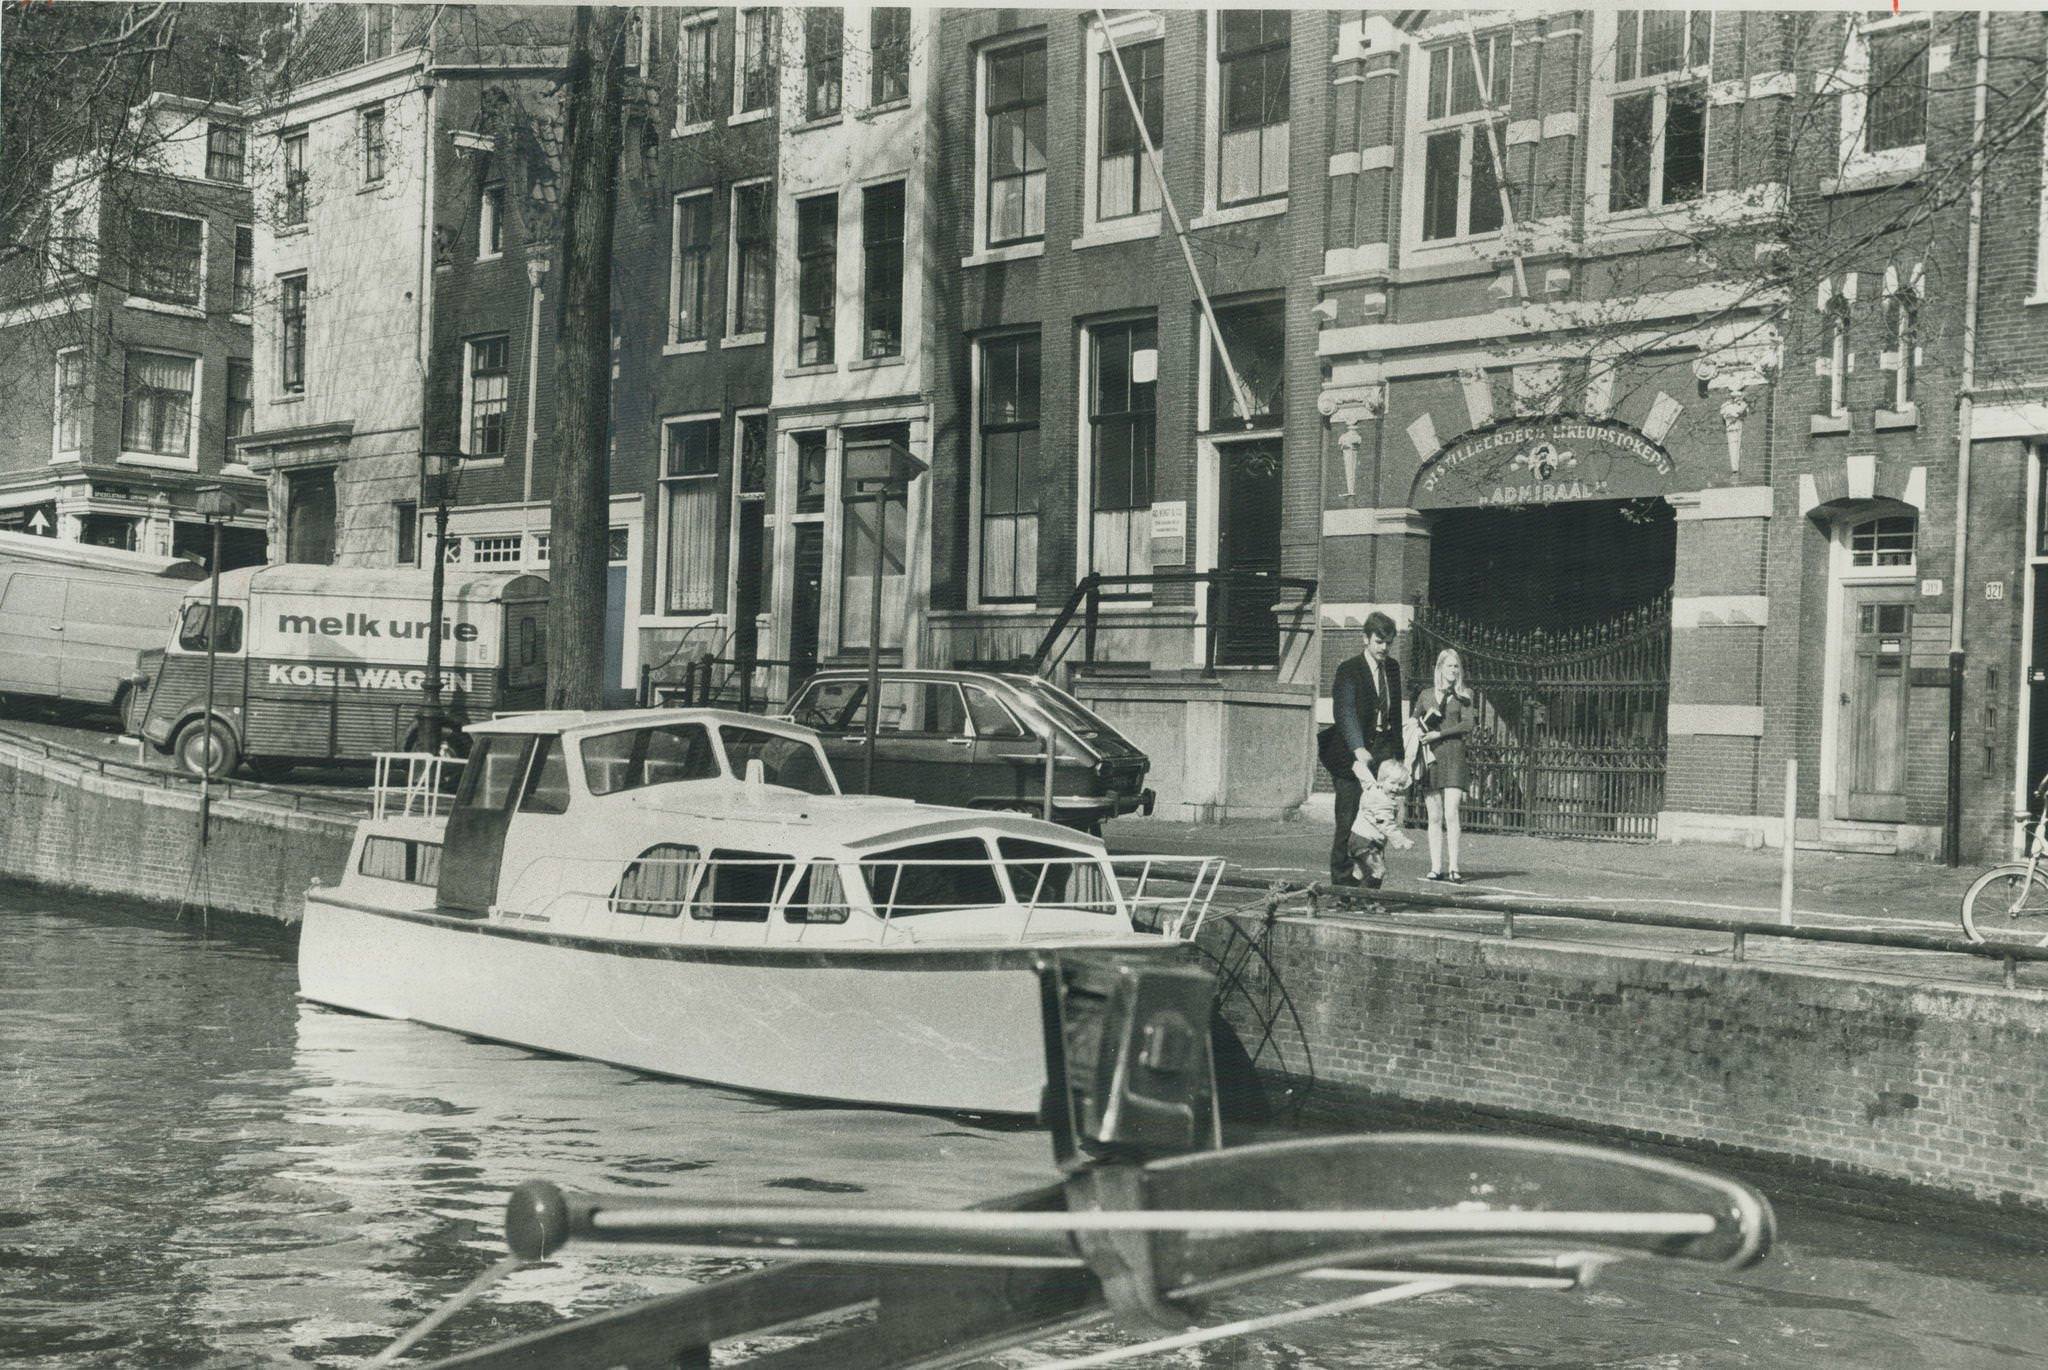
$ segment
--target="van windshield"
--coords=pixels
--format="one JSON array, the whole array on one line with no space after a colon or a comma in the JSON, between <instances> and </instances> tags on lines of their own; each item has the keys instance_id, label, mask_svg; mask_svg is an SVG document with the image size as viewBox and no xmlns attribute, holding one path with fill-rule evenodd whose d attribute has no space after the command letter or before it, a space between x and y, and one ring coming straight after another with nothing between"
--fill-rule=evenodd
<instances>
[{"instance_id":1,"label":"van windshield","mask_svg":"<svg viewBox=\"0 0 2048 1370\"><path fill-rule=\"evenodd\" d=\"M204 602L192 602L185 606L179 628L178 645L182 650L200 652L208 651L208 629L211 606ZM219 629L211 648L217 653L233 653L241 650L243 609L230 605L220 605L219 610Z\"/></svg>"}]
</instances>

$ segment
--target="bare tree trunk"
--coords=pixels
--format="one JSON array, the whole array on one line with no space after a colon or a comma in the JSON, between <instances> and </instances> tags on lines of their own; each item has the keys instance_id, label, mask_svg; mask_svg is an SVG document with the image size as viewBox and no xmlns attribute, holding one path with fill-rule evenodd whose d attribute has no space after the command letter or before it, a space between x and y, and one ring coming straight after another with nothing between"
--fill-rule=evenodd
<instances>
[{"instance_id":1,"label":"bare tree trunk","mask_svg":"<svg viewBox=\"0 0 2048 1370\"><path fill-rule=\"evenodd\" d=\"M551 518L548 701L552 708L594 709L602 706L609 521L608 429L610 424L612 239L622 122L624 40L628 8L617 6L582 6L575 11L568 69L561 286L557 300L555 443L558 463Z\"/></svg>"}]
</instances>

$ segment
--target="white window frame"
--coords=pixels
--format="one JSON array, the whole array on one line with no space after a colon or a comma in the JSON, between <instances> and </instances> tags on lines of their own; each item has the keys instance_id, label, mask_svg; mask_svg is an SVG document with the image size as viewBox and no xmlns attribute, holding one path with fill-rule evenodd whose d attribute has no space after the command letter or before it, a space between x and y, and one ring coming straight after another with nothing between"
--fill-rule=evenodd
<instances>
[{"instance_id":1,"label":"white window frame","mask_svg":"<svg viewBox=\"0 0 2048 1370\"><path fill-rule=\"evenodd\" d=\"M1880 367L1892 375L1889 412L1905 415L1917 413L1916 393L1921 372L1923 350L1920 339L1922 316L1926 301L1924 263L1916 263L1903 283L1895 265L1886 269L1884 297L1888 347L1880 353Z\"/></svg>"},{"instance_id":2,"label":"white window frame","mask_svg":"<svg viewBox=\"0 0 2048 1370\"><path fill-rule=\"evenodd\" d=\"M718 72L718 10L708 10L686 17L678 26L675 60L677 90L675 118L672 136L680 137L709 131L717 121L720 109L716 96L716 79ZM692 34L706 33L708 65L705 109L698 111L687 103L686 61ZM735 80L739 57L735 50ZM701 114L700 118L689 118L693 114Z\"/></svg>"},{"instance_id":3,"label":"white window frame","mask_svg":"<svg viewBox=\"0 0 2048 1370\"><path fill-rule=\"evenodd\" d=\"M1461 130L1457 224L1470 228L1474 158L1492 155L1483 142L1489 117L1502 128L1499 152L1504 161L1508 151L1505 131L1511 115L1510 107L1488 105L1489 89L1475 110L1434 119L1427 118L1433 51L1448 45L1454 49L1453 63L1470 67L1471 39L1490 40L1504 32L1509 38L1507 58L1512 66L1515 50L1512 24L1498 25L1467 35L1462 23L1449 31L1426 34L1411 44L1404 163L1414 171L1402 179L1402 243L1408 253L1471 257L1475 245L1490 245L1502 240L1506 226L1477 233L1467 232L1440 238L1423 237L1427 182L1426 152L1431 135Z\"/></svg>"},{"instance_id":4,"label":"white window frame","mask_svg":"<svg viewBox=\"0 0 2048 1370\"><path fill-rule=\"evenodd\" d=\"M481 187L478 194L478 261L499 260L503 255L503 232L505 184L502 180L490 182ZM492 244L494 237L499 245L494 251Z\"/></svg>"},{"instance_id":5,"label":"white window frame","mask_svg":"<svg viewBox=\"0 0 2048 1370\"><path fill-rule=\"evenodd\" d=\"M1848 417L1848 378L1853 374L1854 358L1852 333L1853 327L1853 303L1851 297L1837 293L1827 299L1821 309L1824 350L1822 368L1828 380L1826 417L1844 419Z\"/></svg>"},{"instance_id":6,"label":"white window frame","mask_svg":"<svg viewBox=\"0 0 2048 1370\"><path fill-rule=\"evenodd\" d=\"M198 300L192 305L154 299L132 293L132 273L125 291L124 305L129 308L204 320L208 306L208 280L210 273L210 236L206 219L202 216L146 206L135 206L131 212L130 231L132 235L132 214L147 214L155 217L196 223L199 227ZM132 243L130 249L131 258L134 254Z\"/></svg>"},{"instance_id":7,"label":"white window frame","mask_svg":"<svg viewBox=\"0 0 2048 1370\"><path fill-rule=\"evenodd\" d=\"M466 560L468 565L487 565L516 566L523 565L526 553L524 534L520 532L473 534L467 537Z\"/></svg>"},{"instance_id":8,"label":"white window frame","mask_svg":"<svg viewBox=\"0 0 2048 1370\"><path fill-rule=\"evenodd\" d=\"M912 258L911 184L908 177L892 175L860 184L858 210L858 240L854 247L859 256L858 299L858 356L850 359L880 365L904 361L913 342L910 290L914 265ZM897 185L901 193L902 207L897 244L898 260L896 346L894 352L874 353L869 352L870 254L866 231L869 197L874 191Z\"/></svg>"},{"instance_id":9,"label":"white window frame","mask_svg":"<svg viewBox=\"0 0 2048 1370\"><path fill-rule=\"evenodd\" d=\"M385 102L378 101L357 109L356 127L358 154L359 187L364 190L380 187L386 182L389 172L389 126ZM378 131L378 164L375 177L371 175L370 161L371 145L369 130L374 120Z\"/></svg>"},{"instance_id":10,"label":"white window frame","mask_svg":"<svg viewBox=\"0 0 2048 1370\"><path fill-rule=\"evenodd\" d=\"M701 336L689 339L681 338L678 328L683 269L681 230L685 201L702 201L711 205L711 213L705 217L715 238L715 190L707 188L677 194L672 200L669 285L664 355L704 351L710 346L713 320L709 309L713 278L713 242L705 243L701 279L705 306L701 324Z\"/></svg>"},{"instance_id":11,"label":"white window frame","mask_svg":"<svg viewBox=\"0 0 2048 1370\"><path fill-rule=\"evenodd\" d=\"M310 223L311 183L310 150L310 127L302 124L279 132L279 162L282 193L280 205L281 231L303 231ZM295 144L299 151L297 174L299 178L299 218L288 218L292 197L292 178L294 173L292 151Z\"/></svg>"},{"instance_id":12,"label":"white window frame","mask_svg":"<svg viewBox=\"0 0 2048 1370\"><path fill-rule=\"evenodd\" d=\"M1221 201L1222 107L1223 82L1220 52L1220 20L1212 9L1204 26L1204 144L1203 148L1204 182L1203 212L1191 226L1199 227L1285 213L1294 187L1291 164L1288 191L1282 195L1225 206ZM1293 98L1296 92L1290 91L1290 163L1293 144ZM1293 38L1290 33L1290 54Z\"/></svg>"},{"instance_id":13,"label":"white window frame","mask_svg":"<svg viewBox=\"0 0 2048 1370\"><path fill-rule=\"evenodd\" d=\"M781 27L780 13L774 5L739 6L734 12L734 37L730 107L727 122L734 125L768 118L775 109L781 77L780 43ZM770 65L769 91L763 104L752 109L744 108L745 89L746 23L748 15L757 13L768 15L765 39Z\"/></svg>"},{"instance_id":14,"label":"white window frame","mask_svg":"<svg viewBox=\"0 0 2048 1370\"><path fill-rule=\"evenodd\" d=\"M299 400L310 390L310 275L305 269L283 273L275 277L278 306L275 356L278 397L271 399ZM284 313L287 285L294 280L300 284L300 351L298 384L295 389L287 386L285 361L287 344Z\"/></svg>"},{"instance_id":15,"label":"white window frame","mask_svg":"<svg viewBox=\"0 0 2048 1370\"><path fill-rule=\"evenodd\" d=\"M731 183L729 188L727 221L726 288L723 347L732 347L762 344L766 342L768 321L774 316L776 291L773 255L777 248L776 235L777 204L770 177L758 177ZM737 216L740 205L740 191L755 187L767 187L764 206L768 246L771 254L770 293L762 328L743 334L739 329L741 252Z\"/></svg>"},{"instance_id":16,"label":"white window frame","mask_svg":"<svg viewBox=\"0 0 2048 1370\"><path fill-rule=\"evenodd\" d=\"M760 406L735 409L731 417L731 439L728 450L731 474L728 510L727 566L724 581L727 627L736 625L736 615L740 546L740 507L743 502L761 502L766 556L764 560L772 588L776 582L774 554L777 520L777 438L769 408ZM757 494L742 494L744 434L748 420L760 419L763 435L767 490ZM773 615L773 595L760 602L756 615ZM661 530L666 548L666 526Z\"/></svg>"},{"instance_id":17,"label":"white window frame","mask_svg":"<svg viewBox=\"0 0 2048 1370\"><path fill-rule=\"evenodd\" d=\"M53 358L52 461L79 460L84 447L85 421L90 405L91 388L87 349L82 345L58 349ZM64 375L66 360L74 357L79 358L79 392L77 410L72 416L77 429L76 441L67 447L62 440L66 411Z\"/></svg>"},{"instance_id":18,"label":"white window frame","mask_svg":"<svg viewBox=\"0 0 2048 1370\"><path fill-rule=\"evenodd\" d=\"M1094 464L1092 399L1094 355L1098 330L1138 322L1153 322L1155 329L1155 385L1164 365L1164 340L1159 311L1140 309L1087 319L1077 330L1076 412L1078 420L1076 459L1077 578L1092 573L1094 544L1093 469ZM1157 505L1161 436L1155 390L1153 453L1153 499L1147 510ZM1119 603L1149 605L1154 595L1150 588L1140 588L1115 596Z\"/></svg>"},{"instance_id":19,"label":"white window frame","mask_svg":"<svg viewBox=\"0 0 2048 1370\"><path fill-rule=\"evenodd\" d=\"M1840 551L1839 580L1847 584L1860 584L1913 581L1918 575L1918 550L1925 520L1920 510L1910 505L1890 508L1873 508L1845 516L1839 521L1837 535ZM1883 519L1910 518L1914 521L1914 543L1911 560L1903 565L1856 566L1853 542L1856 529Z\"/></svg>"},{"instance_id":20,"label":"white window frame","mask_svg":"<svg viewBox=\"0 0 2048 1370\"><path fill-rule=\"evenodd\" d=\"M255 309L257 293L255 267L255 233L253 224L237 223L234 227L234 255L231 267L230 294L231 319L246 324L251 322ZM233 309L236 284L233 274L234 269L239 266L240 258L239 254L240 236L243 232L249 233L251 249L250 256L249 297L247 309Z\"/></svg>"},{"instance_id":21,"label":"white window frame","mask_svg":"<svg viewBox=\"0 0 2048 1370\"><path fill-rule=\"evenodd\" d=\"M1708 95L1714 14L1708 13L1709 34L1707 54L1686 54L1694 60L1678 70L1617 81L1618 18L1613 9L1594 14L1592 87L1588 125L1589 180L1587 209L1589 221L1613 222L1662 217L1694 211L1708 199L1704 178L1698 197L1670 204L1665 199L1665 137L1672 90L1678 87L1699 86L1703 107L1702 166L1710 165L1714 124ZM1646 93L1653 97L1649 202L1635 209L1611 210L1615 105L1620 101ZM1689 17L1694 11L1680 10ZM1690 44L1689 22L1686 41Z\"/></svg>"},{"instance_id":22,"label":"white window frame","mask_svg":"<svg viewBox=\"0 0 2048 1370\"><path fill-rule=\"evenodd\" d=\"M136 345L123 348L123 401L120 438L126 437L127 373L127 356L138 352L179 358L192 362L192 383L185 455L131 451L123 444L116 458L118 464L162 469L192 471L198 468L198 447L204 399L204 359L200 356L180 349L145 345Z\"/></svg>"},{"instance_id":23,"label":"white window frame","mask_svg":"<svg viewBox=\"0 0 2048 1370\"><path fill-rule=\"evenodd\" d=\"M513 380L515 372L510 333L492 333L464 339L461 379L460 436L458 447L463 468L485 468L502 465L512 445L511 420L513 412ZM506 344L505 380L506 384L505 406L504 449L495 454L483 455L473 454L474 376L476 350L479 345L501 340Z\"/></svg>"},{"instance_id":24,"label":"white window frame","mask_svg":"<svg viewBox=\"0 0 2048 1370\"><path fill-rule=\"evenodd\" d=\"M1164 16L1150 11L1135 11L1110 16L1107 33L1100 18L1089 20L1086 37L1084 111L1083 241L1121 241L1159 235L1164 207L1104 219L1100 214L1101 107L1105 86L1103 67L1109 56L1109 37L1114 37L1119 49L1165 39ZM1155 182L1150 159L1140 153L1137 172L1143 183ZM1123 100L1122 83L1110 78L1117 99ZM1165 146L1159 147L1162 163L1167 154Z\"/></svg>"},{"instance_id":25,"label":"white window frame","mask_svg":"<svg viewBox=\"0 0 2048 1370\"><path fill-rule=\"evenodd\" d=\"M1923 142L1872 152L1865 147L1869 112L1871 39L1875 36L1924 26L1930 38L1928 60L1930 79L1935 73L1932 16L1928 10L1876 20L1856 19L1851 25L1840 68L1832 74L1840 105L1838 163L1842 179L1883 178L1908 175L1924 167L1927 153L1925 131L1930 118L1923 112Z\"/></svg>"},{"instance_id":26,"label":"white window frame","mask_svg":"<svg viewBox=\"0 0 2048 1370\"><path fill-rule=\"evenodd\" d=\"M1039 423L1041 463L1045 454L1044 363L1044 330L1039 326L1008 328L973 337L970 348L969 471L968 555L974 607L994 612L1026 613L1036 610L1036 593L1041 576L1035 563L1033 569L1033 594L1028 598L987 599L983 579L982 549L984 458L982 439L985 350L989 343L1001 343L1024 337L1037 337L1040 348L1040 396ZM1033 515L1042 520L1043 513Z\"/></svg>"},{"instance_id":27,"label":"white window frame","mask_svg":"<svg viewBox=\"0 0 2048 1370\"><path fill-rule=\"evenodd\" d=\"M244 126L231 120L208 120L206 126L202 164L203 178L216 184L242 186L246 187L249 183L248 150L248 131ZM241 178L232 180L213 177L212 156L213 135L216 130L230 130L241 137L240 154Z\"/></svg>"},{"instance_id":28,"label":"white window frame","mask_svg":"<svg viewBox=\"0 0 2048 1370\"><path fill-rule=\"evenodd\" d=\"M656 515L658 537L654 621L693 625L719 616L721 611L717 601L720 578L714 569L711 585L712 604L704 610L670 611L670 579L675 569L669 560L672 535L670 492L677 484L711 482L714 492L710 505L713 538L717 535L718 504L716 485L723 477L723 433L713 445L714 468L710 473L691 476L671 476L668 467L673 429L708 423L724 425L724 417L718 409L662 416L658 426L659 438L656 455L658 497ZM724 579L729 594L733 565L729 558ZM739 427L735 414L733 438L737 444ZM735 467L733 485L737 489L737 471ZM736 529L728 529L729 534L736 537ZM737 445L732 448L736 460Z\"/></svg>"},{"instance_id":29,"label":"white window frame","mask_svg":"<svg viewBox=\"0 0 2048 1370\"><path fill-rule=\"evenodd\" d=\"M963 265L1042 256L1046 237L1052 230L1052 197L1053 161L1048 147L1046 214L1045 230L1036 238L998 245L990 244L989 147L986 104L989 58L1013 48L1037 45L1046 49L1050 77L1050 47L1047 29L1037 28L1003 36L975 48L975 76L972 113L974 132L973 190L974 202L972 253ZM1050 119L1050 86L1046 105Z\"/></svg>"}]
</instances>

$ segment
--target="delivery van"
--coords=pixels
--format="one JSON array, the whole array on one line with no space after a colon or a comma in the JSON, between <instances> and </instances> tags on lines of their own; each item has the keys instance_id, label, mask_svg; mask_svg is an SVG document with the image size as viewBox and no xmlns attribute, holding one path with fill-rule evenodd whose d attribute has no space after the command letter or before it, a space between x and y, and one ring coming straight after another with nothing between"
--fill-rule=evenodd
<instances>
[{"instance_id":1,"label":"delivery van","mask_svg":"<svg viewBox=\"0 0 2048 1370\"><path fill-rule=\"evenodd\" d=\"M280 772L299 762L369 761L377 751L415 750L423 728L429 638L439 632L443 711L450 741L460 747L462 725L505 712L539 708L545 688L547 581L535 575L446 570L440 621L432 621L432 570L343 568L290 564L234 570L220 575L218 622L211 621L208 583L191 586L166 643L140 657L130 702L129 729L192 773L226 774L244 761L258 774ZM213 647L213 702L207 715L208 641Z\"/></svg>"},{"instance_id":2,"label":"delivery van","mask_svg":"<svg viewBox=\"0 0 2048 1370\"><path fill-rule=\"evenodd\" d=\"M140 650L160 644L179 612L188 587L206 574L198 563L11 532L0 532L0 695L123 708Z\"/></svg>"}]
</instances>

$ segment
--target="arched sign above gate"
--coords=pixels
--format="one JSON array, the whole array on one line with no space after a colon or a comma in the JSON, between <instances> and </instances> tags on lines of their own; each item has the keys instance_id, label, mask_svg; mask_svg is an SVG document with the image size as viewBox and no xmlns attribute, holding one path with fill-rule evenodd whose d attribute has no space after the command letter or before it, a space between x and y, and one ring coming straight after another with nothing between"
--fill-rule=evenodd
<instances>
[{"instance_id":1,"label":"arched sign above gate","mask_svg":"<svg viewBox=\"0 0 2048 1370\"><path fill-rule=\"evenodd\" d=\"M1613 420L1564 415L1545 417L1517 417L1466 433L1447 444L1417 472L1408 505L1417 509L1483 506L1526 506L1662 495L1668 492L1675 463L1667 452L1635 429Z\"/></svg>"}]
</instances>

